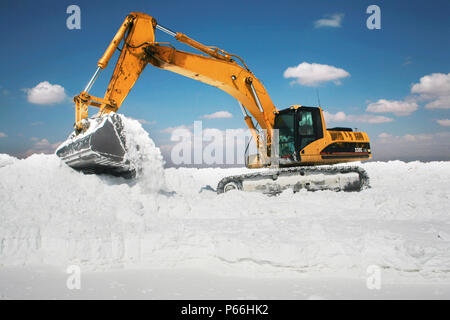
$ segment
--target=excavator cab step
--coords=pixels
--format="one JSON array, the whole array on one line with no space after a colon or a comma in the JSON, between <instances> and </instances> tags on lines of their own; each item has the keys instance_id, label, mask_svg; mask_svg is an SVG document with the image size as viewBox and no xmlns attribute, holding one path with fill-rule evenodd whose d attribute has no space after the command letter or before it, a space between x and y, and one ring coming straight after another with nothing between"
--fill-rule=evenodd
<instances>
[{"instance_id":1,"label":"excavator cab step","mask_svg":"<svg viewBox=\"0 0 450 320\"><path fill-rule=\"evenodd\" d=\"M135 175L135 170L130 166L130 162L126 157L126 141L122 121L119 115L115 114L109 114L104 116L87 120L89 125L85 132L79 134L73 133L64 143L60 145L56 151L56 155L62 159L65 163L74 169L87 174L108 174L132 179Z\"/></svg>"}]
</instances>

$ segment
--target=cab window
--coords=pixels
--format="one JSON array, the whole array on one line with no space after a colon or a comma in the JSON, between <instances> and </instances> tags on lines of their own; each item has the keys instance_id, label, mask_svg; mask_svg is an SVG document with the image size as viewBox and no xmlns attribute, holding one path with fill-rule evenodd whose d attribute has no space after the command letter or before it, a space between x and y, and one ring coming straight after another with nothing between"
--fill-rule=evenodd
<instances>
[{"instance_id":1,"label":"cab window","mask_svg":"<svg viewBox=\"0 0 450 320\"><path fill-rule=\"evenodd\" d=\"M301 111L299 117L299 124L298 122L299 128L299 133L301 136L308 135L314 135L314 130L312 114L310 111Z\"/></svg>"},{"instance_id":2,"label":"cab window","mask_svg":"<svg viewBox=\"0 0 450 320\"><path fill-rule=\"evenodd\" d=\"M314 141L318 139L323 137L321 119L319 110L315 108L311 108L309 109L299 109L297 118L298 124L298 131L299 149L301 150Z\"/></svg>"}]
</instances>

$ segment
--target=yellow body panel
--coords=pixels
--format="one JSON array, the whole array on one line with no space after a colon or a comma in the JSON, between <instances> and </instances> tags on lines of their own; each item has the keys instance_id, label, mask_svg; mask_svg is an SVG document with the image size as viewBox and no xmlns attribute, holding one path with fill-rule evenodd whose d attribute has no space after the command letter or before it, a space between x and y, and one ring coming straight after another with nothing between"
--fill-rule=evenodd
<instances>
[{"instance_id":1,"label":"yellow body panel","mask_svg":"<svg viewBox=\"0 0 450 320\"><path fill-rule=\"evenodd\" d=\"M363 132L332 131L325 130L324 137L313 142L300 151L301 159L301 163L305 165L312 165L329 164L342 163L352 161L362 161L368 160L372 157L370 153L367 155L370 157L352 158L330 159L324 159L320 153L326 147L333 143L351 142L364 143L369 143L370 141L367 134Z\"/></svg>"}]
</instances>

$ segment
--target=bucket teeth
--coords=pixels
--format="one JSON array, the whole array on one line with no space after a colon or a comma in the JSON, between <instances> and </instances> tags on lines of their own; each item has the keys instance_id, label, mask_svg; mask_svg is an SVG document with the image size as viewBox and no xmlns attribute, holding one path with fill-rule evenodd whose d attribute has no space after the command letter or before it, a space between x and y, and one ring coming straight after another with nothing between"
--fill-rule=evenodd
<instances>
[{"instance_id":1,"label":"bucket teeth","mask_svg":"<svg viewBox=\"0 0 450 320\"><path fill-rule=\"evenodd\" d=\"M106 116L102 119L102 123L90 133L74 137L72 141L62 145L57 149L56 154L59 157L68 165L73 168L87 174L109 174L129 178L133 177L135 173L126 157L126 145L125 136L123 132L123 126L121 118L115 114L110 116Z\"/></svg>"}]
</instances>

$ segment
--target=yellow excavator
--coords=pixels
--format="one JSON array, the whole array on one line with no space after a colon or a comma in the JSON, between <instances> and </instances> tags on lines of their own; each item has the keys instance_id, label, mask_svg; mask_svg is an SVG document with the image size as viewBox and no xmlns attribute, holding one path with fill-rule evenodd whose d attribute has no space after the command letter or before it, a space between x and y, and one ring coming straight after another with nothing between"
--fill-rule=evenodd
<instances>
[{"instance_id":1,"label":"yellow excavator","mask_svg":"<svg viewBox=\"0 0 450 320\"><path fill-rule=\"evenodd\" d=\"M283 110L277 110L263 85L240 57L215 47L206 46L185 35L162 26L151 16L135 12L128 15L98 63L98 67L84 90L74 98L75 106L75 123L71 142L62 144L55 153L73 168L88 173L105 173L123 176L132 176L132 171L126 159L126 146L122 120L115 114L148 63L160 69L167 70L216 87L228 93L238 101L245 121L256 144L257 154L246 157L247 168L269 168L248 174L226 177L219 182L216 192L221 193L235 189L260 191L264 193L276 194L287 188L314 190L329 189L337 191L358 191L370 185L368 176L362 168L351 166L319 166L346 162L367 160L371 158L370 140L365 132L355 132L349 128L336 128L326 129L322 108L293 105ZM111 80L103 98L92 96L89 92L101 70L106 68L116 49L120 52ZM179 51L170 44L155 41L155 30L167 33L178 41L198 50L204 54ZM94 118L108 117L97 130L89 130L88 107L96 107L100 110Z\"/></svg>"}]
</instances>

